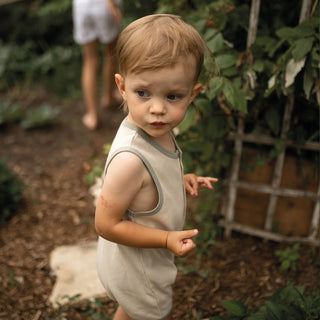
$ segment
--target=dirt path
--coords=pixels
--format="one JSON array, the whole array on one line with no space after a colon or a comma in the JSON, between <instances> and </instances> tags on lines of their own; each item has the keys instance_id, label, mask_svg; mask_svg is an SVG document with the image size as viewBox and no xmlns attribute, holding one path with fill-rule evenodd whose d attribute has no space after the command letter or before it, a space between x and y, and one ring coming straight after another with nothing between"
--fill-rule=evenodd
<instances>
[{"instance_id":1,"label":"dirt path","mask_svg":"<svg viewBox=\"0 0 320 320\"><path fill-rule=\"evenodd\" d=\"M75 101L61 104L61 113L58 123L49 127L25 131L16 123L0 128L0 157L5 156L9 159L9 165L21 178L26 185L23 207L0 231L0 319L21 320L58 319L55 311L46 303L56 278L50 274L49 261L49 254L56 246L74 244L80 241L93 240L97 238L93 226L94 207L85 180L89 167L97 163L103 165L105 158L103 151L103 145L111 141L121 117L120 113L114 112L112 117L106 112L101 116L104 126L95 132L90 132L83 127L80 122L82 107L80 102ZM280 273L278 261L274 254L275 250L285 246L241 235L236 235L231 239L218 241L216 246L210 247L209 255L197 261L195 253L186 259L180 269L174 291L174 319L208 319L212 316L222 314L221 300L234 299L255 304L284 284L291 280L296 284L305 285L309 293L314 288L319 289L319 267L315 263L320 260L318 249L306 246L302 248L297 272L287 275ZM65 319L92 319L81 304L65 311ZM106 298L102 298L103 305L109 316L114 310L114 303ZM186 270L193 270L185 275Z\"/></svg>"}]
</instances>

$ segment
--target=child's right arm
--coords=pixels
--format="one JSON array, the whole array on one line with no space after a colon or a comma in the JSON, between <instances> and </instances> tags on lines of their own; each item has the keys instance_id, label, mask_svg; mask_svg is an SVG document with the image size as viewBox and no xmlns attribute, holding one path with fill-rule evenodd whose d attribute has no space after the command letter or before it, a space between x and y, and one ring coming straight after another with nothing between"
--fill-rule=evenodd
<instances>
[{"instance_id":1,"label":"child's right arm","mask_svg":"<svg viewBox=\"0 0 320 320\"><path fill-rule=\"evenodd\" d=\"M95 227L98 234L104 238L110 241L129 246L145 248L167 248L178 256L184 256L192 250L195 246L191 238L197 234L197 230L170 232L141 225L127 220L123 220L124 214L143 186L146 180L147 171L141 160L135 155L129 152L124 152L118 154L109 165L103 187L97 204L95 216Z\"/></svg>"}]
</instances>

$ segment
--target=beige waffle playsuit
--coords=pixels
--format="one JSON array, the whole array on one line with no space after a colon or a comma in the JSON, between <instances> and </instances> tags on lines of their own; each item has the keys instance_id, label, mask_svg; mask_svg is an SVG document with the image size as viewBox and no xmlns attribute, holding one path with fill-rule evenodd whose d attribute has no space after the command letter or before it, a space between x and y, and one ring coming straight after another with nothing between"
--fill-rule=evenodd
<instances>
[{"instance_id":1,"label":"beige waffle playsuit","mask_svg":"<svg viewBox=\"0 0 320 320\"><path fill-rule=\"evenodd\" d=\"M117 244L100 237L98 238L97 267L99 277L109 297L118 302L127 314L134 320L159 320L164 318L172 311L172 286L176 278L177 271L174 261L174 254L167 249L159 248L135 248ZM171 152L165 149L152 140L147 134L130 123L125 119L122 123L112 144L106 163L105 171L115 155L121 152L131 152L137 155L143 162L150 173L157 187L159 202L153 210L146 212L135 212L128 210L124 218L140 224L160 229L172 231L182 230L185 218L186 199L183 178L183 168L181 158L181 151L176 144L176 152Z\"/></svg>"}]
</instances>

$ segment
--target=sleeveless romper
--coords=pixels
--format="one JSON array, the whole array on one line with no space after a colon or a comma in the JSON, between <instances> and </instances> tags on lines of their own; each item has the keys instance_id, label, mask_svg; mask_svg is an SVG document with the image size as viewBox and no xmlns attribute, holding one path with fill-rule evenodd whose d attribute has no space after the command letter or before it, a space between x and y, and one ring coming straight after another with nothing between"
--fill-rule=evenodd
<instances>
[{"instance_id":1,"label":"sleeveless romper","mask_svg":"<svg viewBox=\"0 0 320 320\"><path fill-rule=\"evenodd\" d=\"M120 245L99 237L97 255L97 268L99 277L109 297L118 302L127 314L134 320L159 320L164 318L172 311L172 286L176 279L177 269L174 263L174 254L166 248L137 248ZM176 144L176 152L171 152L165 149L152 140L147 134L130 123L125 119L122 123L113 142L106 162L105 171L115 155L121 152L131 152L137 155L143 162L154 180L158 194L158 204L153 210L146 212L135 212L127 210L124 219L155 228L171 231L181 231L184 225L186 202L181 155L181 151Z\"/></svg>"}]
</instances>

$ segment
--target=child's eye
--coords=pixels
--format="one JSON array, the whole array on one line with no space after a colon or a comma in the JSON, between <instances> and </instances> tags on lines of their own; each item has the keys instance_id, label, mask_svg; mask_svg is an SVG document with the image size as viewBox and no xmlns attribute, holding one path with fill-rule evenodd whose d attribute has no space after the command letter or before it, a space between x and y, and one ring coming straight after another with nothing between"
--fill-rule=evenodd
<instances>
[{"instance_id":1,"label":"child's eye","mask_svg":"<svg viewBox=\"0 0 320 320\"><path fill-rule=\"evenodd\" d=\"M136 91L139 96L142 97L147 97L148 95L146 91L142 90L138 90Z\"/></svg>"},{"instance_id":2,"label":"child's eye","mask_svg":"<svg viewBox=\"0 0 320 320\"><path fill-rule=\"evenodd\" d=\"M179 96L174 94L171 94L167 96L168 100L175 100L179 99Z\"/></svg>"}]
</instances>

